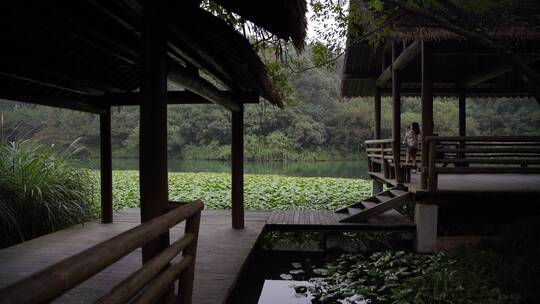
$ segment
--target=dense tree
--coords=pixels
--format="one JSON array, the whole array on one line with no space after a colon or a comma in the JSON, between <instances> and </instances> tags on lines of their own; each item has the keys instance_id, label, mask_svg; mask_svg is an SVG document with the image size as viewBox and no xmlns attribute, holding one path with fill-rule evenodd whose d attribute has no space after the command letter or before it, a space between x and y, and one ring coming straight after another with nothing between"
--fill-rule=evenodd
<instances>
[{"instance_id":1,"label":"dense tree","mask_svg":"<svg viewBox=\"0 0 540 304\"><path fill-rule=\"evenodd\" d=\"M357 98L343 101L339 96L340 69L316 68L290 77L291 104L283 110L265 104L247 105L245 116L246 156L251 159L277 160L286 159L324 159L357 157L362 148L363 141L372 137L373 113L373 102L371 98ZM86 148L86 156L93 157L98 156L99 132L99 121L96 115L26 104L0 101L0 113L5 118L2 126L4 137L24 139L33 138L47 144L54 144L61 148L80 136ZM216 105L169 105L168 117L169 153L171 157L228 159L230 151L230 113ZM534 101L527 99L487 99L475 100L469 97L467 105L467 132L471 135L540 135L540 114ZM113 109L113 152L116 157L136 157L138 152L139 112L137 107L123 107ZM443 135L458 135L458 104L455 98L439 98L434 101L435 131ZM420 120L420 103L418 98L405 97L403 101L402 125ZM383 136L390 136L391 117L390 98L383 97Z\"/></svg>"}]
</instances>

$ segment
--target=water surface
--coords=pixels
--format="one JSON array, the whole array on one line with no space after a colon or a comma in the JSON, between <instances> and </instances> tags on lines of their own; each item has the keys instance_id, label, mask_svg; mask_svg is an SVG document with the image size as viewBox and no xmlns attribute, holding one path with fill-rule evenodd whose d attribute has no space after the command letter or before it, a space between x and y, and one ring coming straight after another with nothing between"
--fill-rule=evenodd
<instances>
[{"instance_id":1,"label":"water surface","mask_svg":"<svg viewBox=\"0 0 540 304\"><path fill-rule=\"evenodd\" d=\"M244 169L246 174L271 174L291 176L320 177L366 178L367 178L367 164L365 160L358 160L356 161L330 161L308 162L262 162L246 161ZM231 169L230 162L226 161L194 160L180 160L177 159L168 161L169 172L207 172L230 173ZM139 164L137 159L113 159L113 170L138 170ZM81 167L95 169L99 169L99 160L92 159L90 160L78 160L77 165Z\"/></svg>"}]
</instances>

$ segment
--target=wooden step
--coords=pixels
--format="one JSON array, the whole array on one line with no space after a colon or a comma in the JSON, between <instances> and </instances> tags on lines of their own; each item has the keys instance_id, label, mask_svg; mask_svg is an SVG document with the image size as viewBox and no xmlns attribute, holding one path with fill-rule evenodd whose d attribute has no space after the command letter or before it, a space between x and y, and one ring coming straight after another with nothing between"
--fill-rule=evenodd
<instances>
[{"instance_id":1,"label":"wooden step","mask_svg":"<svg viewBox=\"0 0 540 304\"><path fill-rule=\"evenodd\" d=\"M396 187L380 192L373 196L365 198L362 201L354 203L339 209L335 211L335 213L346 214L351 214L351 210L348 208L353 208L361 210L366 209L366 203L377 204L386 202L394 198L394 197L402 195L408 192L403 188L397 187ZM354 214L358 214L358 210L353 210Z\"/></svg>"},{"instance_id":2,"label":"wooden step","mask_svg":"<svg viewBox=\"0 0 540 304\"><path fill-rule=\"evenodd\" d=\"M346 209L348 209L348 212L350 216L355 215L359 213L363 210L365 209L359 208L350 207Z\"/></svg>"},{"instance_id":3,"label":"wooden step","mask_svg":"<svg viewBox=\"0 0 540 304\"><path fill-rule=\"evenodd\" d=\"M383 203L388 201L392 199L393 199L393 197L385 195L377 195L375 196L380 203Z\"/></svg>"},{"instance_id":4,"label":"wooden step","mask_svg":"<svg viewBox=\"0 0 540 304\"><path fill-rule=\"evenodd\" d=\"M406 194L408 191L397 189L390 189L389 192L395 197Z\"/></svg>"},{"instance_id":5,"label":"wooden step","mask_svg":"<svg viewBox=\"0 0 540 304\"><path fill-rule=\"evenodd\" d=\"M387 196L380 197L387 200L378 204L370 202L361 202L367 208L348 217L339 221L345 223L363 222L372 217L381 214L385 212L396 208L408 202L412 197L411 193L405 192L407 193L391 198Z\"/></svg>"},{"instance_id":6,"label":"wooden step","mask_svg":"<svg viewBox=\"0 0 540 304\"><path fill-rule=\"evenodd\" d=\"M345 207L339 209L334 212L337 213L348 213L348 208L362 208L363 206L362 202L357 202Z\"/></svg>"}]
</instances>

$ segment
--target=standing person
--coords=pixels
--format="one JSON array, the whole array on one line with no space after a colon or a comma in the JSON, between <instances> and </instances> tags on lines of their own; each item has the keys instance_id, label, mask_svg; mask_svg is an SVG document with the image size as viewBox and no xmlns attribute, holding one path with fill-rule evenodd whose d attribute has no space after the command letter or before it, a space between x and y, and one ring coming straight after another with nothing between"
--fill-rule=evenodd
<instances>
[{"instance_id":1,"label":"standing person","mask_svg":"<svg viewBox=\"0 0 540 304\"><path fill-rule=\"evenodd\" d=\"M411 158L414 166L416 167L417 163L416 162L416 154L418 149L418 145L420 132L420 128L418 122L413 122L409 129L408 127L405 135L404 142L406 146L406 156L405 165L409 165Z\"/></svg>"}]
</instances>

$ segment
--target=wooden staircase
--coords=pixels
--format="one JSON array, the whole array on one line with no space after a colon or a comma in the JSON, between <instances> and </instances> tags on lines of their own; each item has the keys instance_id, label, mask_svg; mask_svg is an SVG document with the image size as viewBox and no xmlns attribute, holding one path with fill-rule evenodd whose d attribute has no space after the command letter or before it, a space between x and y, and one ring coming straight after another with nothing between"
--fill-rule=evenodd
<instances>
[{"instance_id":1,"label":"wooden staircase","mask_svg":"<svg viewBox=\"0 0 540 304\"><path fill-rule=\"evenodd\" d=\"M387 190L380 192L359 202L337 210L336 213L348 214L348 216L341 219L340 223L358 223L365 222L370 218L384 213L390 215L404 217L394 209L403 205L412 199L412 194L402 187L398 186Z\"/></svg>"}]
</instances>

